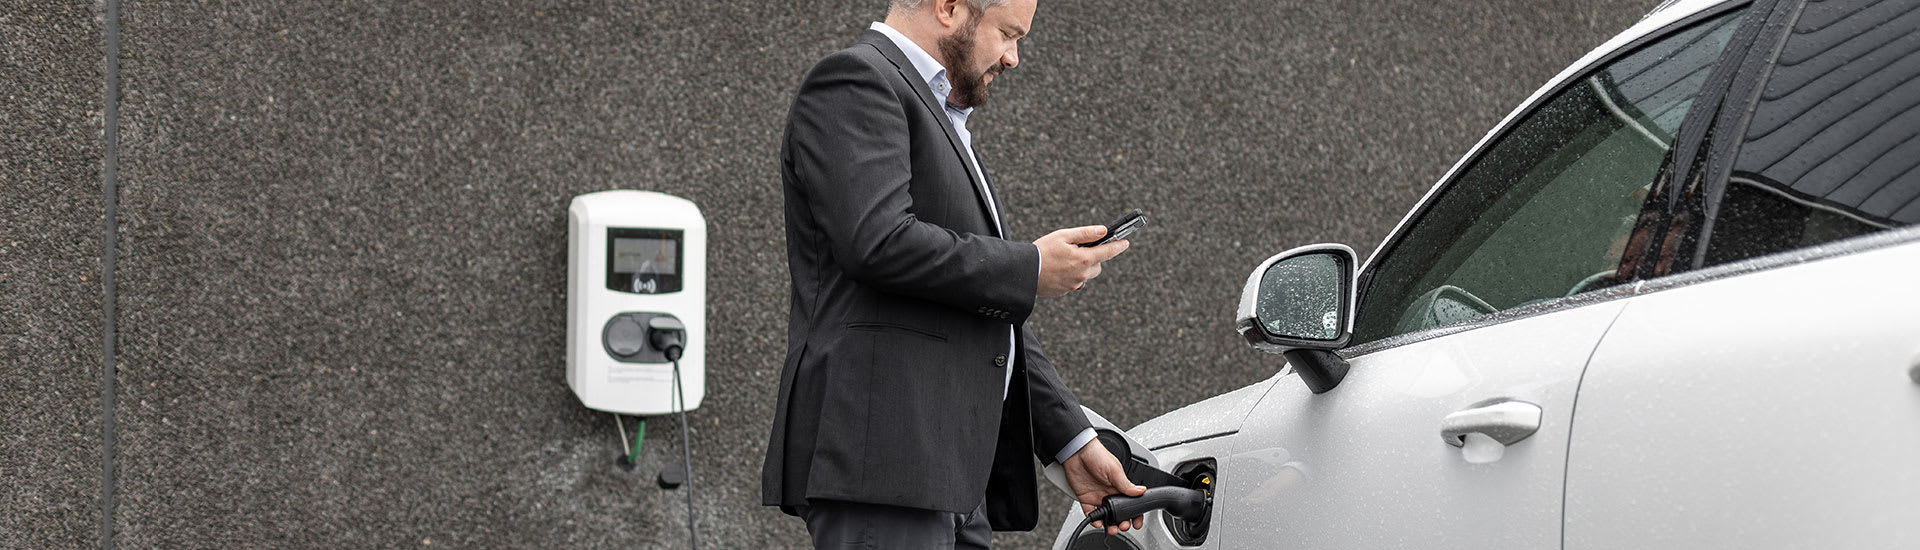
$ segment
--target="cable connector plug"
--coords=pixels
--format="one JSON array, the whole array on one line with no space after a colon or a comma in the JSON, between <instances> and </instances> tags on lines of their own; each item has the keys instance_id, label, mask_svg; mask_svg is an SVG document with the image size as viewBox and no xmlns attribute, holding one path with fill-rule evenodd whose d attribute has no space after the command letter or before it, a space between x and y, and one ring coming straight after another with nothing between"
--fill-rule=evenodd
<instances>
[{"instance_id":1,"label":"cable connector plug","mask_svg":"<svg viewBox=\"0 0 1920 550\"><path fill-rule=\"evenodd\" d=\"M1133 497L1118 494L1106 497L1101 505L1088 515L1089 520L1110 524L1140 516L1153 510L1164 509L1170 514L1184 520L1197 522L1205 518L1209 512L1210 500L1202 490L1171 486L1148 488L1141 496Z\"/></svg>"},{"instance_id":2,"label":"cable connector plug","mask_svg":"<svg viewBox=\"0 0 1920 550\"><path fill-rule=\"evenodd\" d=\"M683 354L686 340L686 332L684 323L674 317L664 315L654 317L648 321L648 340L655 350L661 351L669 361L677 362Z\"/></svg>"}]
</instances>

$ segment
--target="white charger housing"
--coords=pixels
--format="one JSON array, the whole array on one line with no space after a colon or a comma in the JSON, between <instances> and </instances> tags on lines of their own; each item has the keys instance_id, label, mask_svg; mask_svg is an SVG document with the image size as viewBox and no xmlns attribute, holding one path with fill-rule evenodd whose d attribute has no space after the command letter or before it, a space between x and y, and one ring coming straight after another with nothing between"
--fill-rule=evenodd
<instances>
[{"instance_id":1,"label":"white charger housing","mask_svg":"<svg viewBox=\"0 0 1920 550\"><path fill-rule=\"evenodd\" d=\"M676 413L673 365L654 343L654 332L677 323L684 326L684 351L679 361L685 410L697 409L704 396L707 227L697 206L686 199L649 191L618 190L576 195L569 207L568 235L566 383L588 409L641 416Z\"/></svg>"}]
</instances>

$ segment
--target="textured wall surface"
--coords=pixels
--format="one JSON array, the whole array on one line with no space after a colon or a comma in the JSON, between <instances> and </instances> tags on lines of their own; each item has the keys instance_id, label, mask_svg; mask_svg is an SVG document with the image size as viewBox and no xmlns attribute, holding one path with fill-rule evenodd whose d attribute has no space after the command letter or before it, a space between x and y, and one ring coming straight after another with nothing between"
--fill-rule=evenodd
<instances>
[{"instance_id":1,"label":"textured wall surface","mask_svg":"<svg viewBox=\"0 0 1920 550\"><path fill-rule=\"evenodd\" d=\"M104 226L101 185L102 35L90 2L0 1L0 170L0 404L0 522L0 548L77 548L95 544L100 529L102 320L101 245Z\"/></svg>"},{"instance_id":2,"label":"textured wall surface","mask_svg":"<svg viewBox=\"0 0 1920 550\"><path fill-rule=\"evenodd\" d=\"M883 14L885 0L767 2L350 2L137 2L124 7L122 47L117 542L123 547L685 547L684 493L654 488L651 473L678 457L682 431L665 417L651 422L638 474L614 466L620 443L611 416L582 409L564 384L565 207L572 195L611 188L651 189L700 203L711 225L709 395L691 419L697 520L706 548L804 546L801 523L759 505L758 476L784 342L786 275L776 156L787 103L804 70ZM1282 364L1239 343L1230 320L1240 284L1258 260L1293 245L1338 240L1367 253L1446 167L1543 80L1638 17L1650 2L1043 2L1018 68L996 80L994 100L969 123L1018 237L1030 239L1058 227L1103 222L1132 206L1151 210L1155 221L1088 291L1042 303L1035 327L1083 401L1123 425L1268 377ZM26 406L0 429L0 547L91 545L98 535L99 443L100 24L90 6L32 4L0 13L6 65L0 287L11 296L0 305L1 399ZM1003 547L1044 547L1054 528L1049 519L1037 533L1000 535ZM1066 504L1049 493L1048 514Z\"/></svg>"}]
</instances>

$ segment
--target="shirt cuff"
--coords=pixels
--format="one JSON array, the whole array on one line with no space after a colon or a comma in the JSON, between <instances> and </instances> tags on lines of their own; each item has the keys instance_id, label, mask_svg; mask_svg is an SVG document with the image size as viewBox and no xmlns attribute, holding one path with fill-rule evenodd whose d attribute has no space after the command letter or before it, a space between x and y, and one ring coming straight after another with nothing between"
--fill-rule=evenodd
<instances>
[{"instance_id":1,"label":"shirt cuff","mask_svg":"<svg viewBox=\"0 0 1920 550\"><path fill-rule=\"evenodd\" d=\"M1090 427L1084 430L1056 454L1056 463L1063 463L1069 458L1076 454L1086 445L1095 439L1096 433L1094 429Z\"/></svg>"}]
</instances>

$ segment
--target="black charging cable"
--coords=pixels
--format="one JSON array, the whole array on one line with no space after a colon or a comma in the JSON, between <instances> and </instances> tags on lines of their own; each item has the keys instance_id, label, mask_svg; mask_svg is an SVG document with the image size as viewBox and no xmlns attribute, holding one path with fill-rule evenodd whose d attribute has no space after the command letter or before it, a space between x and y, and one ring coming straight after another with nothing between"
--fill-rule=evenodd
<instances>
[{"instance_id":1,"label":"black charging cable","mask_svg":"<svg viewBox=\"0 0 1920 550\"><path fill-rule=\"evenodd\" d=\"M1089 525L1095 521L1093 514L1088 514L1083 521L1072 531L1076 536L1081 532L1085 530Z\"/></svg>"},{"instance_id":2,"label":"black charging cable","mask_svg":"<svg viewBox=\"0 0 1920 550\"><path fill-rule=\"evenodd\" d=\"M688 423L679 360L684 353L685 337L685 325L676 319L663 316L649 320L649 343L663 354L673 365L673 385L682 431L684 478L677 483L670 483L667 471L662 471L656 481L664 488L674 485L686 484L687 517L690 541L690 547L694 550L698 548L691 483L691 434Z\"/></svg>"},{"instance_id":3,"label":"black charging cable","mask_svg":"<svg viewBox=\"0 0 1920 550\"><path fill-rule=\"evenodd\" d=\"M683 462L686 472L686 492L687 512L690 546L693 550L698 550L697 533L695 526L695 521L692 491L690 485L692 476L691 467L691 455L690 451L691 435L686 415L684 393L681 383L681 373L679 363L680 347L669 348L668 356L673 364L673 379L678 405L683 447Z\"/></svg>"},{"instance_id":4,"label":"black charging cable","mask_svg":"<svg viewBox=\"0 0 1920 550\"><path fill-rule=\"evenodd\" d=\"M1163 509L1169 514L1190 522L1199 522L1207 517L1211 503L1210 497L1203 490L1174 486L1149 487L1141 496L1127 496L1123 494L1110 495L1103 500L1102 504L1091 511L1073 532L1077 534L1097 520L1108 526L1140 516L1150 511ZM1134 524L1135 529L1143 526Z\"/></svg>"}]
</instances>

